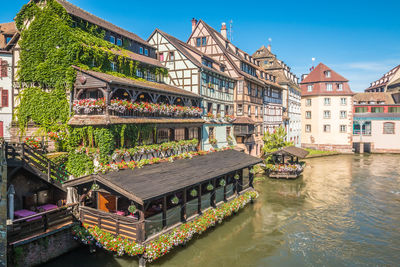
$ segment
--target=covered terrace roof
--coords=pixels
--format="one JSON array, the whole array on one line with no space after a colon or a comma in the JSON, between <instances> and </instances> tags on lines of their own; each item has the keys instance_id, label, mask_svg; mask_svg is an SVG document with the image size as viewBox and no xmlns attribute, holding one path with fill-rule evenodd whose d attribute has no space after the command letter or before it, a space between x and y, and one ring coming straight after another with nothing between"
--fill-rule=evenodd
<instances>
[{"instance_id":1,"label":"covered terrace roof","mask_svg":"<svg viewBox=\"0 0 400 267\"><path fill-rule=\"evenodd\" d=\"M196 156L191 159L184 159L178 160L172 163L168 162L146 166L140 169L129 169L84 177L68 181L64 183L65 187L75 186L93 181L97 181L109 187L117 192L142 204L147 201L191 187L210 180L227 174L262 162L262 160L239 151L233 150L225 150L227 151L216 152L201 156Z\"/></svg>"},{"instance_id":2,"label":"covered terrace roof","mask_svg":"<svg viewBox=\"0 0 400 267\"><path fill-rule=\"evenodd\" d=\"M294 156L300 158L305 158L309 153L309 152L301 148L300 148L293 146L288 146L290 147L286 147L274 152L270 153L270 155L287 155Z\"/></svg>"}]
</instances>

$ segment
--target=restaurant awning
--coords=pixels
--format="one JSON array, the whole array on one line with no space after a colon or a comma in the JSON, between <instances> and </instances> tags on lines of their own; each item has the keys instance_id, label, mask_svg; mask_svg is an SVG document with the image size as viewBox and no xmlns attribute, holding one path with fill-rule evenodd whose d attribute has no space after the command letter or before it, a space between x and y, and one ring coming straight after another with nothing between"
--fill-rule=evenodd
<instances>
[{"instance_id":1,"label":"restaurant awning","mask_svg":"<svg viewBox=\"0 0 400 267\"><path fill-rule=\"evenodd\" d=\"M129 169L84 177L68 181L64 183L65 188L94 181L97 181L126 196L140 203L154 199L207 181L262 162L262 160L239 151L233 150L225 150L227 151L215 152L202 156L196 156L191 159L185 159L177 160L173 163L167 162L152 165L148 165L142 168L133 170Z\"/></svg>"}]
</instances>

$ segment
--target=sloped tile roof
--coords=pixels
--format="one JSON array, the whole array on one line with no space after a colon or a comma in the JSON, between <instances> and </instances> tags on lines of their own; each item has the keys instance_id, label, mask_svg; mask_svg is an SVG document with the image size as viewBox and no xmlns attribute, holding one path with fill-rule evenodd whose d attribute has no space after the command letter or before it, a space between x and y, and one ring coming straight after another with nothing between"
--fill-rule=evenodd
<instances>
[{"instance_id":1,"label":"sloped tile roof","mask_svg":"<svg viewBox=\"0 0 400 267\"><path fill-rule=\"evenodd\" d=\"M348 80L333 70L322 63L319 63L315 69L309 73L307 77L300 83L303 84L308 83L325 82L348 82ZM331 72L331 75L328 79L325 75L325 71L329 71L328 70Z\"/></svg>"},{"instance_id":2,"label":"sloped tile roof","mask_svg":"<svg viewBox=\"0 0 400 267\"><path fill-rule=\"evenodd\" d=\"M371 83L370 87L369 87L365 90L369 90L382 87L387 87L385 86L389 84L387 83L391 83L391 79L400 69L400 65L397 66L393 68L382 76L382 77L375 81Z\"/></svg>"},{"instance_id":3,"label":"sloped tile roof","mask_svg":"<svg viewBox=\"0 0 400 267\"><path fill-rule=\"evenodd\" d=\"M382 92L366 92L364 93L358 93L354 95L353 100L359 102L365 102L367 103L371 101L378 102L383 102L386 104L395 104L392 96L390 93Z\"/></svg>"}]
</instances>

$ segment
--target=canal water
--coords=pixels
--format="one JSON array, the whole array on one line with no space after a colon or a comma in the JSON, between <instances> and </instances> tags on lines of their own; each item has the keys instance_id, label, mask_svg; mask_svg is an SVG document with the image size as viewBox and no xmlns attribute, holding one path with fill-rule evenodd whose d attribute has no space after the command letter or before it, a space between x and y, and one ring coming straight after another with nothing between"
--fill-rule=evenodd
<instances>
[{"instance_id":1,"label":"canal water","mask_svg":"<svg viewBox=\"0 0 400 267\"><path fill-rule=\"evenodd\" d=\"M399 266L400 262L400 155L344 155L309 159L302 178L291 181L266 179L256 184L256 188L260 193L260 197L237 215L197 239L191 241L186 248L175 249L169 254L148 266L197 266L201 267L268 266ZM124 257L117 257L105 252L90 254L85 246L47 264L47 266L138 266L138 260Z\"/></svg>"}]
</instances>

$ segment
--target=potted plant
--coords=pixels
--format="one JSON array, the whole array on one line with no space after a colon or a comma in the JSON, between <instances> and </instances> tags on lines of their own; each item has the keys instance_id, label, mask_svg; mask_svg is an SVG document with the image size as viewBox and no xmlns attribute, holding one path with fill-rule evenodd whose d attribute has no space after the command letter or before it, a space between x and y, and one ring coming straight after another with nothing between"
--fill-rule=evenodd
<instances>
[{"instance_id":1,"label":"potted plant","mask_svg":"<svg viewBox=\"0 0 400 267\"><path fill-rule=\"evenodd\" d=\"M212 191L214 188L214 187L211 183L209 184L208 184L206 188L207 188L208 191Z\"/></svg>"},{"instance_id":2,"label":"potted plant","mask_svg":"<svg viewBox=\"0 0 400 267\"><path fill-rule=\"evenodd\" d=\"M225 179L221 179L219 183L219 185L223 187L226 186L226 182Z\"/></svg>"},{"instance_id":3,"label":"potted plant","mask_svg":"<svg viewBox=\"0 0 400 267\"><path fill-rule=\"evenodd\" d=\"M137 209L135 205L133 204L129 206L128 209L128 210L132 216L133 216Z\"/></svg>"},{"instance_id":4,"label":"potted plant","mask_svg":"<svg viewBox=\"0 0 400 267\"><path fill-rule=\"evenodd\" d=\"M192 189L190 192L190 194L192 197L196 197L198 194L197 190L196 189Z\"/></svg>"},{"instance_id":5,"label":"potted plant","mask_svg":"<svg viewBox=\"0 0 400 267\"><path fill-rule=\"evenodd\" d=\"M171 203L175 205L177 205L179 203L179 199L176 195L171 199Z\"/></svg>"},{"instance_id":6,"label":"potted plant","mask_svg":"<svg viewBox=\"0 0 400 267\"><path fill-rule=\"evenodd\" d=\"M214 146L217 144L217 139L213 138L210 138L209 141L210 144Z\"/></svg>"}]
</instances>

